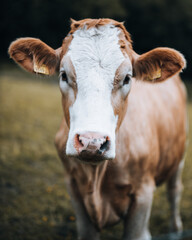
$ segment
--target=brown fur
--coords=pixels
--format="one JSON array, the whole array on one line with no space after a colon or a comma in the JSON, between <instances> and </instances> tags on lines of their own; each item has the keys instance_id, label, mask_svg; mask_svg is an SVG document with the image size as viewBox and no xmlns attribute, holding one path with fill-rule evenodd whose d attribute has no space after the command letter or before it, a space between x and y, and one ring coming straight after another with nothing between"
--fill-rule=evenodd
<instances>
[{"instance_id":1,"label":"brown fur","mask_svg":"<svg viewBox=\"0 0 192 240\"><path fill-rule=\"evenodd\" d=\"M139 82L133 82L133 86L128 101L127 110L116 136L116 157L113 161L109 161L97 166L92 166L86 165L71 159L69 161L63 153L67 139L67 134L69 130L64 119L60 129L56 136L55 142L60 156L67 170L67 177L72 180L76 187L78 194L78 201L82 201L92 220L99 229L117 222L122 218L129 207L132 200L139 194L141 187L144 182L154 182L158 185L166 181L176 170L182 158L185 149L186 133L186 121L185 102L186 104L185 92L179 78L175 77L167 82L155 85ZM103 169L107 169L104 172L96 177L95 174Z\"/></svg>"},{"instance_id":2,"label":"brown fur","mask_svg":"<svg viewBox=\"0 0 192 240\"><path fill-rule=\"evenodd\" d=\"M142 192L142 185L146 182L149 186L154 184L158 185L167 180L176 170L182 157L185 147L186 134L185 127L185 94L180 78L176 77L169 80L169 82L154 86L134 81L130 96L126 99L116 99L112 95L112 104L114 108L114 112L119 116L116 137L116 159L96 166L86 165L71 159L67 160L67 156L63 155L63 151L67 140L67 135L69 130L64 119L55 141L59 154L67 170L69 181L74 183L71 186L74 199L82 203L91 219L98 230L105 226L113 224L119 221L129 209L130 205ZM174 50L164 48L152 50L151 52L139 56L130 47L130 38L128 42L123 30L119 37L120 47L124 54L129 56L133 63L136 78L146 80L148 76L161 67L162 71L162 77L156 81L162 81L181 70L185 65L184 59L179 53ZM80 21L72 21L71 30L70 34L87 24L87 28L99 26L105 22L98 20L86 20ZM176 123L174 119L177 113L181 116ZM179 110L174 108L174 105L179 105ZM173 122L175 122L174 128L170 128ZM118 102L126 102L119 106ZM66 50L70 44L65 45ZM169 103L165 100L169 98Z\"/></svg>"},{"instance_id":3,"label":"brown fur","mask_svg":"<svg viewBox=\"0 0 192 240\"><path fill-rule=\"evenodd\" d=\"M62 46L62 56L63 56L67 53L68 49L69 46L73 38L71 34L68 34L68 36L64 38Z\"/></svg>"}]
</instances>

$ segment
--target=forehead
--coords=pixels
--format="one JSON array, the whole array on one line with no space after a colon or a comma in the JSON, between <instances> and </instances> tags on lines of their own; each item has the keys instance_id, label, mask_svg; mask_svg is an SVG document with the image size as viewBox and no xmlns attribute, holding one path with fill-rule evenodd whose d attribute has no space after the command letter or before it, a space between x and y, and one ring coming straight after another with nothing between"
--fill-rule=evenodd
<instances>
[{"instance_id":1,"label":"forehead","mask_svg":"<svg viewBox=\"0 0 192 240\"><path fill-rule=\"evenodd\" d=\"M116 70L121 64L124 61L125 57L121 51L119 41L120 41L119 37L121 30L113 25L112 24L108 24L102 26L94 27L87 29L86 25L82 28L78 29L73 33L73 37L68 48L67 54L70 58L74 66L77 75L83 71L83 75L90 71L94 70L98 72L103 72L103 74L114 75Z\"/></svg>"}]
</instances>

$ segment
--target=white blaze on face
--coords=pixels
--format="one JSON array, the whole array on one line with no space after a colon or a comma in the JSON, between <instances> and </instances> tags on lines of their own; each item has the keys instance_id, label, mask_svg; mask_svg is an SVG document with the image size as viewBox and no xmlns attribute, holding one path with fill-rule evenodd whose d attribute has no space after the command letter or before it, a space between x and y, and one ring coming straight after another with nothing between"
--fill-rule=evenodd
<instances>
[{"instance_id":1,"label":"white blaze on face","mask_svg":"<svg viewBox=\"0 0 192 240\"><path fill-rule=\"evenodd\" d=\"M77 152L73 145L74 137L76 134L80 134L91 131L100 133L109 137L111 142L110 148L105 157L111 158L115 158L115 131L118 117L114 115L114 112L111 103L111 94L116 70L125 59L120 49L119 41L119 37L118 37L120 30L112 25L106 25L95 28L86 29L86 27L75 31L73 35L73 39L69 47L66 57L70 57L72 63L75 69L76 74L77 92L76 100L70 108L70 129L67 143L66 152L69 155L76 155ZM65 66L61 66L63 67L65 70Z\"/></svg>"}]
</instances>

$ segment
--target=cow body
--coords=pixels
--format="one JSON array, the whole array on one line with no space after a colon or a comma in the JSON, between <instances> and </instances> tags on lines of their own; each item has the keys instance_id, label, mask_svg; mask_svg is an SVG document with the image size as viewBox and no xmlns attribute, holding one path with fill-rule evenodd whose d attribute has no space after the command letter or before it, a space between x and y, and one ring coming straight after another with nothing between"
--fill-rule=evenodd
<instances>
[{"instance_id":1,"label":"cow body","mask_svg":"<svg viewBox=\"0 0 192 240\"><path fill-rule=\"evenodd\" d=\"M179 77L177 76L166 82L159 83L154 86L150 83L137 82L133 82L132 90L128 98L128 105L125 117L116 135L116 157L114 160L105 162L97 166L86 165L68 158L62 154L65 147L69 130L64 119L59 131L56 136L56 145L60 156L66 169L66 178L72 193L80 201L82 201L91 219L99 229L105 226L116 223L127 214L129 208L134 198L142 192L142 185L148 184L153 192L155 187L168 180L178 168L179 164L183 158L185 149L186 133L186 94L184 86Z\"/></svg>"},{"instance_id":2,"label":"cow body","mask_svg":"<svg viewBox=\"0 0 192 240\"><path fill-rule=\"evenodd\" d=\"M54 50L38 39L30 38L21 38L12 43L9 49L10 56L20 65L28 71L46 75L50 75L59 69L60 75L60 86L64 116L60 129L56 136L55 143L60 157L66 170L66 181L76 215L79 240L98 240L100 231L103 227L117 223L122 219L124 220L124 229L123 240L151 240L148 224L155 187L167 181L168 196L171 206L171 223L173 231L181 231L182 227L179 211L179 205L182 188L181 177L186 138L186 96L185 89L178 74L185 66L185 59L180 53L173 49L167 48L157 48L141 55L136 54L132 48L131 39L123 24L110 19L86 19L81 21L72 21L71 30L59 49Z\"/></svg>"}]
</instances>

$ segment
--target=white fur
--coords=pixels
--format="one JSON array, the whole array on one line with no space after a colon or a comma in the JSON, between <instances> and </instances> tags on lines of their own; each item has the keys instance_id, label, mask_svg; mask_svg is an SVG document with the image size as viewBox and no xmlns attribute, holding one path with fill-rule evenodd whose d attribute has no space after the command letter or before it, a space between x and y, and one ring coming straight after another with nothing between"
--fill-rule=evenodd
<instances>
[{"instance_id":1,"label":"white fur","mask_svg":"<svg viewBox=\"0 0 192 240\"><path fill-rule=\"evenodd\" d=\"M111 94L116 70L125 59L120 49L118 36L120 30L112 25L106 25L98 28L87 29L85 27L74 32L72 41L69 47L66 57L70 57L76 73L77 93L76 99L74 103L70 108L70 129L67 143L66 152L69 155L73 155L77 154L73 144L75 134L81 134L88 131L97 132L109 137L111 141L111 146L106 156L108 158L115 158L115 131L118 118L114 113L111 103ZM66 91L67 87L64 82L60 84L62 91ZM130 69L127 70L129 73L133 71L130 63ZM66 69L65 61L63 61L63 68ZM129 90L129 86L125 87Z\"/></svg>"}]
</instances>

